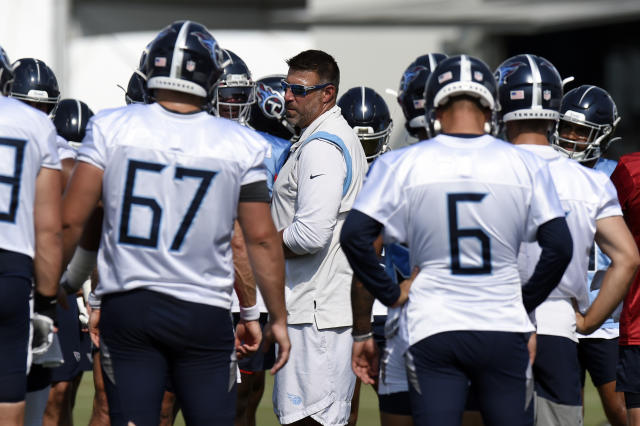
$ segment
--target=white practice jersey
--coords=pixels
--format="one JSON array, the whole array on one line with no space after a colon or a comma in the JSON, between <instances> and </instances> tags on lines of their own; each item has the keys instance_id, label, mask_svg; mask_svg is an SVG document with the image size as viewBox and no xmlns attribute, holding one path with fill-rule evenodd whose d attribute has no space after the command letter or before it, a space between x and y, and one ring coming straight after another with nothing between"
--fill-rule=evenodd
<instances>
[{"instance_id":1,"label":"white practice jersey","mask_svg":"<svg viewBox=\"0 0 640 426\"><path fill-rule=\"evenodd\" d=\"M57 150L60 161L67 159L71 159L75 160L77 156L77 150L72 147L67 140L57 134L56 138L56 142Z\"/></svg>"},{"instance_id":2,"label":"white practice jersey","mask_svg":"<svg viewBox=\"0 0 640 426\"><path fill-rule=\"evenodd\" d=\"M539 225L564 215L545 162L535 156L489 135L467 138L439 135L434 139L382 155L373 165L364 186L353 207L383 224L385 242L406 242L409 248L411 265L420 267L420 271L410 290L409 300L406 305L408 338L411 345L431 335L441 332L459 330L477 330L519 332L533 331L533 327L523 306L520 280L517 264L518 249L522 241L535 241Z\"/></svg>"},{"instance_id":3,"label":"white practice jersey","mask_svg":"<svg viewBox=\"0 0 640 426\"><path fill-rule=\"evenodd\" d=\"M59 170L60 164L56 148L56 133L52 122L45 114L17 100L0 96L0 245L2 249L21 253L33 258L35 249L34 208L36 178L42 167Z\"/></svg>"},{"instance_id":4,"label":"white practice jersey","mask_svg":"<svg viewBox=\"0 0 640 426\"><path fill-rule=\"evenodd\" d=\"M575 161L564 157L550 146L532 145L520 145L520 148L525 149L539 156L548 162L550 172L559 198L565 213L565 217L573 239L573 256L559 284L552 292L544 303L536 309L537 333L567 337L576 340L575 329L575 317L571 299L576 299L580 308L584 313L590 304L587 277L590 256L594 242L597 220L612 216L622 216L615 188L606 174L586 167ZM523 244L520 250L519 261L520 272L523 283L532 275L541 251L540 247L535 243Z\"/></svg>"},{"instance_id":5,"label":"white practice jersey","mask_svg":"<svg viewBox=\"0 0 640 426\"><path fill-rule=\"evenodd\" d=\"M204 112L189 114L172 113L158 104L129 106L101 112L91 119L77 158L104 170L103 185L104 218L102 239L98 259L98 268L101 279L96 293L100 295L143 288L164 293L179 299L226 308L230 307L234 275L230 243L241 185L267 180L262 161L268 147L253 130L245 128L230 120L214 117Z\"/></svg>"}]
</instances>

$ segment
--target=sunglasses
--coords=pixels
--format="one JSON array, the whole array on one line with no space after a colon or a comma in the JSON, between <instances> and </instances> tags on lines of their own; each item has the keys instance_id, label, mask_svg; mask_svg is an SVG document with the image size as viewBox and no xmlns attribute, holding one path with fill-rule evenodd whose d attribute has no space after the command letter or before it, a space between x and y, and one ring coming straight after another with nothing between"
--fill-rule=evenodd
<instances>
[{"instance_id":1,"label":"sunglasses","mask_svg":"<svg viewBox=\"0 0 640 426\"><path fill-rule=\"evenodd\" d=\"M310 92L315 90L324 88L330 85L333 85L333 83L326 83L312 86L308 86L297 84L289 84L286 80L282 79L281 84L285 94L289 88L294 96L299 96L304 97Z\"/></svg>"}]
</instances>

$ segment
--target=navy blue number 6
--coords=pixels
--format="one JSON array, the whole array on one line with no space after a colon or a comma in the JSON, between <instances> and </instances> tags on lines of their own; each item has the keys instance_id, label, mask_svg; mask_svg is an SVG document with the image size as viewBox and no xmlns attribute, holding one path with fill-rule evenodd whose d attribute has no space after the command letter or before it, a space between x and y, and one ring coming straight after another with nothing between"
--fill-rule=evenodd
<instances>
[{"instance_id":1,"label":"navy blue number 6","mask_svg":"<svg viewBox=\"0 0 640 426\"><path fill-rule=\"evenodd\" d=\"M0 212L0 221L15 223L16 215L19 203L19 196L21 179L24 157L24 148L27 141L5 138L0 138L0 144L15 149L13 175L0 175L0 184L9 185L11 186L11 196L8 211Z\"/></svg>"},{"instance_id":2,"label":"navy blue number 6","mask_svg":"<svg viewBox=\"0 0 640 426\"><path fill-rule=\"evenodd\" d=\"M155 199L133 195L134 185L137 171L141 170L159 173L167 166L162 164L130 160L127 173L119 233L119 242L122 243L155 248L158 244L158 237L162 214L162 208ZM173 252L179 250L211 183L216 172L210 171L177 167L174 178L181 180L186 177L196 178L202 180L175 235L170 247ZM152 211L152 223L148 238L129 235L129 226L131 211L133 205L145 206Z\"/></svg>"},{"instance_id":3,"label":"navy blue number 6","mask_svg":"<svg viewBox=\"0 0 640 426\"><path fill-rule=\"evenodd\" d=\"M468 275L491 274L491 268L490 238L482 229L476 228L462 229L458 227L457 203L462 202L480 202L487 194L475 193L455 193L447 195L448 207L450 248L451 258L451 272L455 275ZM460 261L460 255L459 240L462 238L475 238L480 241L481 245L482 266L476 267L462 267Z\"/></svg>"}]
</instances>

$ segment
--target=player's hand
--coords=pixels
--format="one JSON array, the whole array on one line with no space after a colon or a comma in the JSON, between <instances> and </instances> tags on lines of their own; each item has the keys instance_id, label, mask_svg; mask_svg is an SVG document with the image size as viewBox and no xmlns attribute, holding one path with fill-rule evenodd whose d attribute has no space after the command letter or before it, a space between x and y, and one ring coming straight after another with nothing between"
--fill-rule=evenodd
<instances>
[{"instance_id":1,"label":"player's hand","mask_svg":"<svg viewBox=\"0 0 640 426\"><path fill-rule=\"evenodd\" d=\"M285 365L289 358L291 347L287 330L286 321L272 323L271 321L264 327L264 338L263 349L265 352L269 350L270 345L276 342L278 345L277 357L273 366L269 372L273 375Z\"/></svg>"},{"instance_id":2,"label":"player's hand","mask_svg":"<svg viewBox=\"0 0 640 426\"><path fill-rule=\"evenodd\" d=\"M235 340L236 355L238 360L251 355L259 349L262 338L262 331L258 320L254 320L250 321L240 320L236 327Z\"/></svg>"},{"instance_id":3,"label":"player's hand","mask_svg":"<svg viewBox=\"0 0 640 426\"><path fill-rule=\"evenodd\" d=\"M92 342L96 348L100 347L99 329L100 313L101 311L98 309L92 309L90 314L89 323L89 331Z\"/></svg>"},{"instance_id":4,"label":"player's hand","mask_svg":"<svg viewBox=\"0 0 640 426\"><path fill-rule=\"evenodd\" d=\"M361 379L363 383L374 385L377 380L379 369L379 352L378 347L373 338L371 338L361 342L353 342L352 353L352 368L357 377Z\"/></svg>"},{"instance_id":5,"label":"player's hand","mask_svg":"<svg viewBox=\"0 0 640 426\"><path fill-rule=\"evenodd\" d=\"M532 333L528 341L527 348L529 353L530 363L532 365L533 365L535 360L537 349L537 335L534 331L534 333Z\"/></svg>"},{"instance_id":6,"label":"player's hand","mask_svg":"<svg viewBox=\"0 0 640 426\"><path fill-rule=\"evenodd\" d=\"M403 305L407 302L409 296L409 292L413 282L417 276L420 270L417 266L413 268L412 275L407 279L401 282L399 285L401 293L399 297L396 301L391 307L399 307Z\"/></svg>"}]
</instances>

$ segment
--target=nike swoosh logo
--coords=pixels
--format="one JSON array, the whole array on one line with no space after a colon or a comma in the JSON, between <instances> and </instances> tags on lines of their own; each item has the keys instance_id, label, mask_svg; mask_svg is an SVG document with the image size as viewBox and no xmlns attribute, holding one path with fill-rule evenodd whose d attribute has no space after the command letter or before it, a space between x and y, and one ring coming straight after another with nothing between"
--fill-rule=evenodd
<instances>
[{"instance_id":1,"label":"nike swoosh logo","mask_svg":"<svg viewBox=\"0 0 640 426\"><path fill-rule=\"evenodd\" d=\"M324 174L319 174L315 175L311 174L310 177L310 179L313 179L319 176L326 175Z\"/></svg>"}]
</instances>

